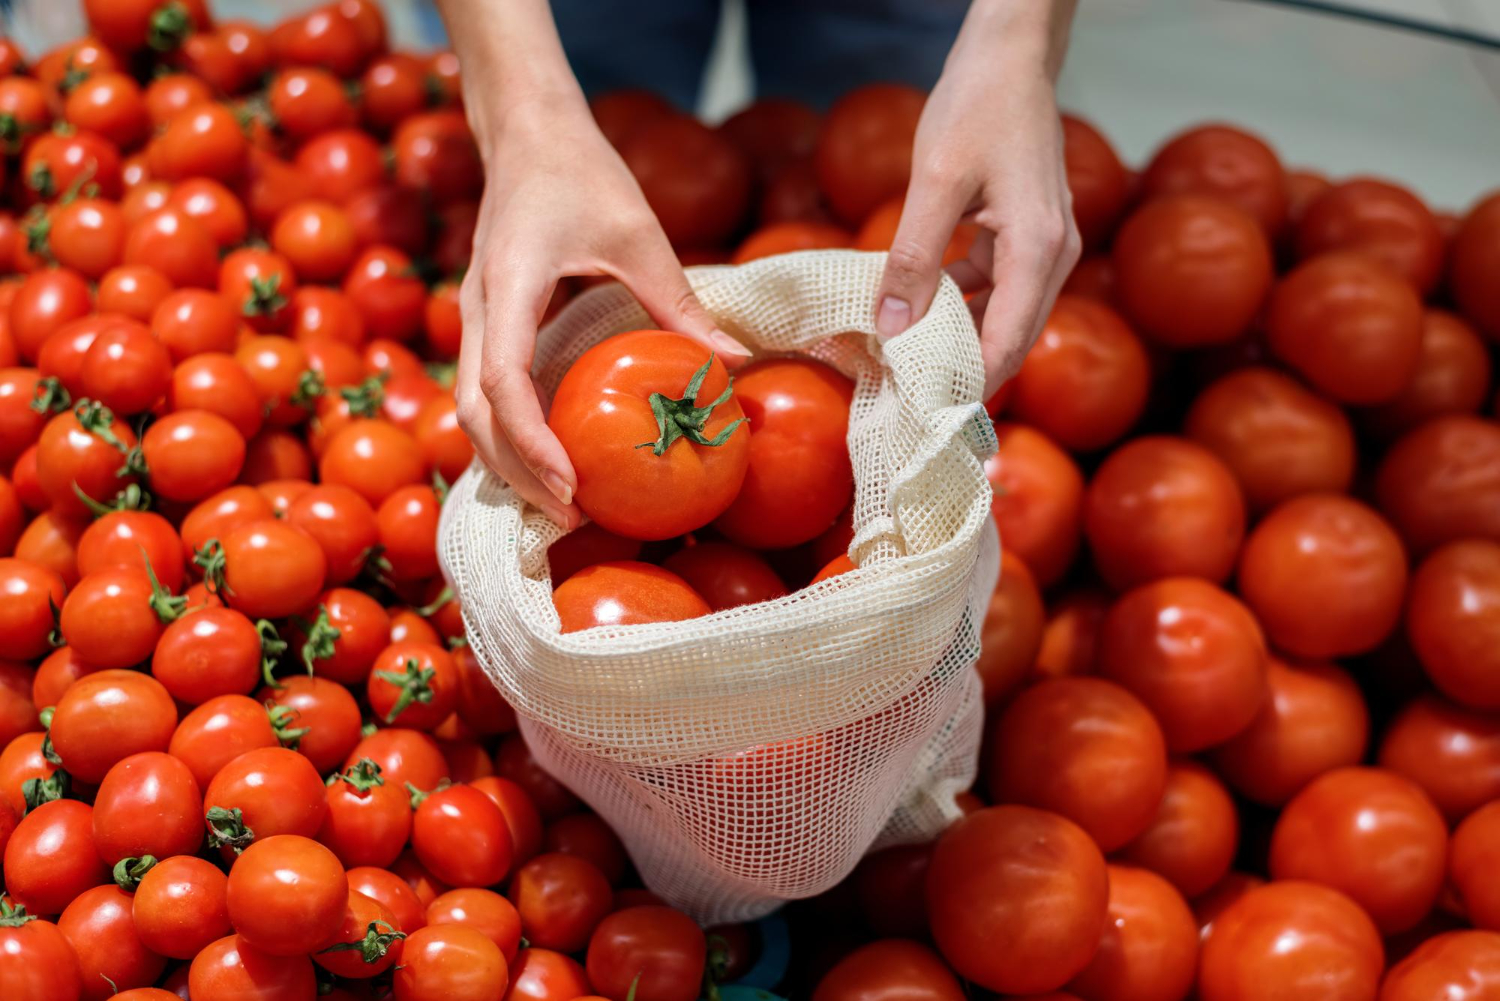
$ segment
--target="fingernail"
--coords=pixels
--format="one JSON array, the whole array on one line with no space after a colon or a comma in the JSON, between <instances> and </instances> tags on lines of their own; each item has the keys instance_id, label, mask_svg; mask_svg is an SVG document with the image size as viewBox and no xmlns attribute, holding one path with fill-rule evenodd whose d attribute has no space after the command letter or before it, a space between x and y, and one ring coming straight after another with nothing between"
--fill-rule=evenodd
<instances>
[{"instance_id":1,"label":"fingernail","mask_svg":"<svg viewBox=\"0 0 1500 1001\"><path fill-rule=\"evenodd\" d=\"M906 300L893 296L886 296L881 301L876 320L877 334L882 341L891 339L905 331L909 327L911 318L911 306Z\"/></svg>"},{"instance_id":2,"label":"fingernail","mask_svg":"<svg viewBox=\"0 0 1500 1001\"><path fill-rule=\"evenodd\" d=\"M540 478L544 484L565 508L572 503L573 490L559 473L552 470L544 470Z\"/></svg>"},{"instance_id":3,"label":"fingernail","mask_svg":"<svg viewBox=\"0 0 1500 1001\"><path fill-rule=\"evenodd\" d=\"M719 353L743 358L752 356L752 351L741 344L725 332L715 329L709 336Z\"/></svg>"}]
</instances>

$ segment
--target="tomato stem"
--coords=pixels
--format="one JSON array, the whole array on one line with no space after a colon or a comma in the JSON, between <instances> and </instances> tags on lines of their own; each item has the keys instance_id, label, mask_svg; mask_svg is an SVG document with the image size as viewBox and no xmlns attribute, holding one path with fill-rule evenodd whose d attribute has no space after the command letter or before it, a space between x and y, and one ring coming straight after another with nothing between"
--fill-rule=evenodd
<instances>
[{"instance_id":1,"label":"tomato stem","mask_svg":"<svg viewBox=\"0 0 1500 1001\"><path fill-rule=\"evenodd\" d=\"M112 868L112 878L119 887L127 892L135 892L144 876L157 865L157 858L148 854L141 857L126 857L117 862Z\"/></svg>"},{"instance_id":2,"label":"tomato stem","mask_svg":"<svg viewBox=\"0 0 1500 1001\"><path fill-rule=\"evenodd\" d=\"M267 714L274 733L281 745L290 749L296 750L300 743L301 738L311 731L309 727L294 728L291 724L297 721L300 715L297 710L285 705L278 705L268 701L266 705Z\"/></svg>"},{"instance_id":3,"label":"tomato stem","mask_svg":"<svg viewBox=\"0 0 1500 1001\"><path fill-rule=\"evenodd\" d=\"M367 793L371 789L385 784L380 765L370 758L362 758L343 772L338 772L328 778L327 783L331 787L335 782L344 781L361 794Z\"/></svg>"},{"instance_id":4,"label":"tomato stem","mask_svg":"<svg viewBox=\"0 0 1500 1001\"><path fill-rule=\"evenodd\" d=\"M426 605L412 609L416 614L423 618L429 618L455 597L451 587L446 584L433 601Z\"/></svg>"},{"instance_id":5,"label":"tomato stem","mask_svg":"<svg viewBox=\"0 0 1500 1001\"><path fill-rule=\"evenodd\" d=\"M279 662L280 657L288 647L288 642L280 638L278 631L271 621L264 619L256 621L256 631L260 638L262 655L261 667L264 683L275 690L284 687L275 678L273 673Z\"/></svg>"},{"instance_id":6,"label":"tomato stem","mask_svg":"<svg viewBox=\"0 0 1500 1001\"><path fill-rule=\"evenodd\" d=\"M0 896L0 927L12 928L21 926L33 920L37 920L38 916L28 914L24 905L15 904L7 897Z\"/></svg>"},{"instance_id":7,"label":"tomato stem","mask_svg":"<svg viewBox=\"0 0 1500 1001\"><path fill-rule=\"evenodd\" d=\"M59 413L68 409L72 403L69 393L57 376L49 376L38 381L30 406L33 411L43 414Z\"/></svg>"},{"instance_id":8,"label":"tomato stem","mask_svg":"<svg viewBox=\"0 0 1500 1001\"><path fill-rule=\"evenodd\" d=\"M403 671L374 671L373 675L399 688L400 692L395 703L383 720L388 724L393 724L398 716L414 703L430 704L435 696L431 682L436 673L433 667L422 667L416 658L408 658Z\"/></svg>"},{"instance_id":9,"label":"tomato stem","mask_svg":"<svg viewBox=\"0 0 1500 1001\"><path fill-rule=\"evenodd\" d=\"M713 410L732 396L733 380L731 376L722 393L706 407L698 407L694 403L715 357L711 352L708 360L693 375L680 399L672 399L659 392L653 392L648 399L658 427L659 437L656 441L642 443L635 448L651 447L654 455L661 456L679 438L686 438L693 443L710 447L718 447L727 442L732 434L746 419L742 417L732 422L711 439L704 436L703 430Z\"/></svg>"},{"instance_id":10,"label":"tomato stem","mask_svg":"<svg viewBox=\"0 0 1500 1001\"><path fill-rule=\"evenodd\" d=\"M301 658L309 675L314 675L314 661L325 660L333 656L336 650L335 643L341 636L341 631L332 625L325 605L319 604L315 622L307 629L306 639L300 650Z\"/></svg>"},{"instance_id":11,"label":"tomato stem","mask_svg":"<svg viewBox=\"0 0 1500 1001\"><path fill-rule=\"evenodd\" d=\"M71 790L71 775L59 767L49 776L45 778L32 777L23 783L22 790L26 814L45 803L66 798Z\"/></svg>"},{"instance_id":12,"label":"tomato stem","mask_svg":"<svg viewBox=\"0 0 1500 1001\"><path fill-rule=\"evenodd\" d=\"M143 546L138 545L152 586L152 593L148 600L148 604L163 624L170 624L182 615L188 600L186 596L175 596L162 586L154 571L151 561Z\"/></svg>"},{"instance_id":13,"label":"tomato stem","mask_svg":"<svg viewBox=\"0 0 1500 1001\"><path fill-rule=\"evenodd\" d=\"M211 595L220 596L233 593L225 583L226 560L222 545L217 538L211 538L195 551L192 560L193 564L202 570L205 587Z\"/></svg>"},{"instance_id":14,"label":"tomato stem","mask_svg":"<svg viewBox=\"0 0 1500 1001\"><path fill-rule=\"evenodd\" d=\"M314 405L319 398L326 394L327 388L322 373L311 368L302 372L299 378L297 387L289 401L291 405L309 409Z\"/></svg>"},{"instance_id":15,"label":"tomato stem","mask_svg":"<svg viewBox=\"0 0 1500 1001\"><path fill-rule=\"evenodd\" d=\"M241 311L244 316L271 316L287 305L288 300L280 291L282 275L278 272L268 275L249 278L250 291L241 307Z\"/></svg>"},{"instance_id":16,"label":"tomato stem","mask_svg":"<svg viewBox=\"0 0 1500 1001\"><path fill-rule=\"evenodd\" d=\"M346 402L351 417L370 418L377 417L384 402L384 386L389 378L389 371L382 371L377 374L369 377L356 385L340 387L339 394Z\"/></svg>"},{"instance_id":17,"label":"tomato stem","mask_svg":"<svg viewBox=\"0 0 1500 1001\"><path fill-rule=\"evenodd\" d=\"M113 412L101 403L84 397L74 405L74 415L81 428L111 445L124 455L129 455L130 449L111 429L115 419Z\"/></svg>"},{"instance_id":18,"label":"tomato stem","mask_svg":"<svg viewBox=\"0 0 1500 1001\"><path fill-rule=\"evenodd\" d=\"M365 936L361 940L339 943L321 950L318 954L324 954L345 951L359 951L365 964L373 964L385 957L394 943L405 938L405 933L396 930L383 921L372 921L368 924Z\"/></svg>"},{"instance_id":19,"label":"tomato stem","mask_svg":"<svg viewBox=\"0 0 1500 1001\"><path fill-rule=\"evenodd\" d=\"M148 26L147 43L150 48L158 52L165 53L176 50L194 29L192 17L186 8L176 0L170 0L152 11Z\"/></svg>"},{"instance_id":20,"label":"tomato stem","mask_svg":"<svg viewBox=\"0 0 1500 1001\"><path fill-rule=\"evenodd\" d=\"M208 828L208 842L211 847L229 846L238 855L254 841L254 832L244 822L241 809L237 807L230 809L219 807L210 807L205 815Z\"/></svg>"},{"instance_id":21,"label":"tomato stem","mask_svg":"<svg viewBox=\"0 0 1500 1001\"><path fill-rule=\"evenodd\" d=\"M431 790L422 790L410 782L404 784L410 795L410 803L413 810L417 809L427 798L435 793L447 788L453 783L445 777Z\"/></svg>"}]
</instances>

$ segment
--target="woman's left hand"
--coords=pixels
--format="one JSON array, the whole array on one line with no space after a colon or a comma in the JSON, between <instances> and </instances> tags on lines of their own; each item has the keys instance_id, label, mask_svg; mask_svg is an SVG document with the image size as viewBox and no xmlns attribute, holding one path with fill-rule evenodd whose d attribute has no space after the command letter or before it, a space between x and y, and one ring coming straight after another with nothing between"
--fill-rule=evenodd
<instances>
[{"instance_id":1,"label":"woman's left hand","mask_svg":"<svg viewBox=\"0 0 1500 1001\"><path fill-rule=\"evenodd\" d=\"M969 301L980 335L988 399L1018 368L1040 331L1060 288L1080 255L1081 243L1072 214L1064 164L1062 130L1053 88L1073 4L1070 0L981 0L973 5L921 117L915 141L911 182L876 302L876 327L882 341L900 334L927 311L939 283L944 252L958 222L968 219L980 227L967 257L947 268L964 293L978 293Z\"/></svg>"}]
</instances>

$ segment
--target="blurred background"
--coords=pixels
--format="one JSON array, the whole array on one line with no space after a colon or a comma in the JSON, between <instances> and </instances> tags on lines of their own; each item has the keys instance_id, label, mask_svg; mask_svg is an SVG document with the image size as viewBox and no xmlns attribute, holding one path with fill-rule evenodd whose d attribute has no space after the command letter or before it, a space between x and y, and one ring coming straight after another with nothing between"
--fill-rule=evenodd
<instances>
[{"instance_id":1,"label":"blurred background","mask_svg":"<svg viewBox=\"0 0 1500 1001\"><path fill-rule=\"evenodd\" d=\"M1288 166L1313 166L1334 176L1372 170L1415 188L1438 209L1460 210L1500 183L1500 2L1488 0L1080 0L1073 41L1059 89L1062 105L1098 123L1128 162L1141 163L1165 137L1199 121L1224 120L1258 131L1278 149ZM749 101L755 90L744 30L747 0L723 0L724 10L699 110L710 121L718 121ZM83 31L78 4L54 0L10 0L6 27L33 53ZM387 0L384 5L396 44L421 50L445 44L442 25L429 1ZM315 5L314 0L212 0L217 16L270 21Z\"/></svg>"}]
</instances>

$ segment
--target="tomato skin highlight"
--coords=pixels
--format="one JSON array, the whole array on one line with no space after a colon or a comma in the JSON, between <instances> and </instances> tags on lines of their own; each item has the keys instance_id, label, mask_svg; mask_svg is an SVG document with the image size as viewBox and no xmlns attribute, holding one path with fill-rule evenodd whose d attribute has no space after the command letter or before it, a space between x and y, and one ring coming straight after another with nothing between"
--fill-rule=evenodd
<instances>
[{"instance_id":1,"label":"tomato skin highlight","mask_svg":"<svg viewBox=\"0 0 1500 1001\"><path fill-rule=\"evenodd\" d=\"M553 598L564 633L601 626L612 626L684 620L710 614L710 606L681 578L671 572L648 564L630 561L595 564L572 575L554 590Z\"/></svg>"}]
</instances>

